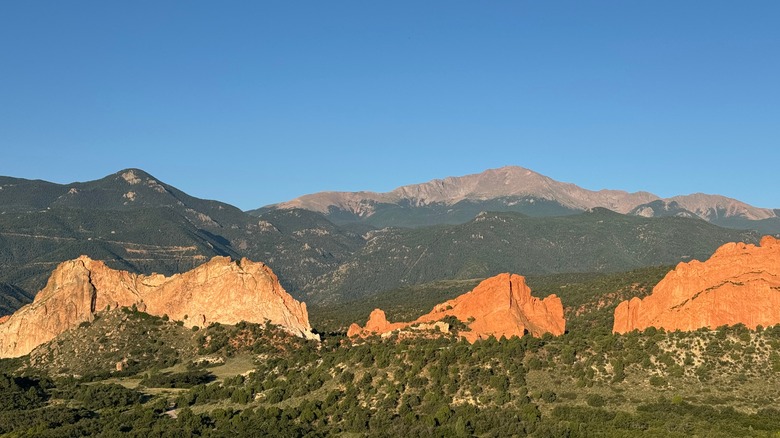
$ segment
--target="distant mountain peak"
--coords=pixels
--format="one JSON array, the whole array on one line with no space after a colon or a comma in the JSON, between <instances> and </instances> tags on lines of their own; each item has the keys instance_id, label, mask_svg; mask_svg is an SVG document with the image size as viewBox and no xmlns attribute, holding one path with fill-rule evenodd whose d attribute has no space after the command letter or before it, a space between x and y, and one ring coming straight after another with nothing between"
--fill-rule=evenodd
<instances>
[{"instance_id":1,"label":"distant mountain peak","mask_svg":"<svg viewBox=\"0 0 780 438\"><path fill-rule=\"evenodd\" d=\"M759 220L771 218L777 216L773 210L764 208L758 208L738 200L720 195L707 194L701 193L693 193L695 194L676 196L668 199L673 201L699 216L707 220L719 219L729 217L740 217L750 220Z\"/></svg>"},{"instance_id":2,"label":"distant mountain peak","mask_svg":"<svg viewBox=\"0 0 780 438\"><path fill-rule=\"evenodd\" d=\"M154 178L153 176L143 169L130 167L132 168L126 168L118 171L113 175L125 177L126 173L128 177L132 177L134 173L134 175L139 178Z\"/></svg>"},{"instance_id":3,"label":"distant mountain peak","mask_svg":"<svg viewBox=\"0 0 780 438\"><path fill-rule=\"evenodd\" d=\"M396 204L406 202L416 206L435 204L451 205L463 201L480 201L511 197L531 197L556 201L569 208L580 210L601 206L623 213L627 212L635 203L648 202L659 198L655 195L645 192L629 193L624 191L610 190L590 191L569 183L563 183L528 169L518 166L506 166L501 168L489 169L480 173L456 177L448 177L419 184L405 185L386 193L368 192L324 192L307 195L273 206L281 209L302 208L328 214L332 208L347 210L359 216L370 216L373 212L372 206L378 203Z\"/></svg>"},{"instance_id":4,"label":"distant mountain peak","mask_svg":"<svg viewBox=\"0 0 780 438\"><path fill-rule=\"evenodd\" d=\"M389 192L323 192L311 194L250 212L256 215L269 210L299 208L321 213L337 223L367 222L375 226L414 226L444 223L462 223L472 218L481 210L513 211L535 216L553 216L605 208L618 213L649 217L668 216L695 217L710 221L734 218L752 221L779 217L777 211L754 207L740 201L717 195L695 194L663 199L647 191L632 192L604 189L596 191L585 189L572 183L560 182L529 169L518 166L504 166L469 175L436 179L424 183L401 186Z\"/></svg>"},{"instance_id":5,"label":"distant mountain peak","mask_svg":"<svg viewBox=\"0 0 780 438\"><path fill-rule=\"evenodd\" d=\"M143 185L159 193L168 193L168 191L164 185L158 180L148 173L140 169L133 168L129 168L116 173L116 180L123 180L129 185L134 186Z\"/></svg>"}]
</instances>

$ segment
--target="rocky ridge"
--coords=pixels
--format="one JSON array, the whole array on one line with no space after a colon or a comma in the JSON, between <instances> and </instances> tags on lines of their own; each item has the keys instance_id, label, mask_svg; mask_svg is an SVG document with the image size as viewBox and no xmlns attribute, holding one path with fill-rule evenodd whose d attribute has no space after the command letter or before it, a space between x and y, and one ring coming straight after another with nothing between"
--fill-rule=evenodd
<instances>
[{"instance_id":1,"label":"rocky ridge","mask_svg":"<svg viewBox=\"0 0 780 438\"><path fill-rule=\"evenodd\" d=\"M327 214L332 207L340 208L360 216L368 216L372 214L372 205L379 203L398 203L408 201L409 205L420 206L441 203L450 205L466 200L486 200L504 197L516 197L531 196L556 201L566 207L576 210L584 210L596 207L605 207L625 214L634 206L659 199L655 195L645 192L630 193L617 190L592 191L578 187L574 184L559 182L531 170L516 166L507 166L496 169L490 169L478 174L437 179L424 183L403 186L386 193L380 193L364 191L358 192L325 192L306 195L274 206L281 209L302 208Z\"/></svg>"},{"instance_id":2,"label":"rocky ridge","mask_svg":"<svg viewBox=\"0 0 780 438\"><path fill-rule=\"evenodd\" d=\"M45 288L38 293L32 303L24 306L0 324L0 357L18 357L26 354L41 344L49 341L61 333L82 323L94 321L96 312L109 308L136 306L140 310L156 316L166 315L173 320L182 321L185 326L205 326L213 322L235 324L241 321L260 323L268 321L281 326L291 333L309 339L319 339L312 333L305 304L294 299L282 288L275 274L265 264L244 259L236 262L227 257L217 257L190 271L168 277L160 274L142 275L108 268L103 262L82 257L61 263L51 275Z\"/></svg>"},{"instance_id":3,"label":"rocky ridge","mask_svg":"<svg viewBox=\"0 0 780 438\"><path fill-rule=\"evenodd\" d=\"M565 331L562 302L556 295L551 295L542 300L531 296L531 290L526 284L524 277L514 274L504 273L484 280L471 291L458 297L435 306L432 311L411 322L390 323L382 310L377 309L372 312L364 328L352 323L347 333L349 337L384 334L403 329L418 327L445 328L441 326L434 327L430 325L449 316L453 316L468 326L468 330L457 333L471 342L493 336L497 338L503 337L521 336L527 332L537 337L545 333L560 335Z\"/></svg>"},{"instance_id":4,"label":"rocky ridge","mask_svg":"<svg viewBox=\"0 0 780 438\"><path fill-rule=\"evenodd\" d=\"M685 217L694 216L709 221L732 217L737 217L752 221L777 217L777 213L771 209L755 207L740 201L722 196L697 193L664 199L654 194L646 192L631 193L618 190L588 190L571 183L560 182L531 170L516 166L508 166L470 175L437 179L424 183L403 186L389 192L381 193L365 191L357 192L324 192L305 195L289 201L265 207L259 210L300 208L328 215L336 211L346 212L360 218L367 218L375 214L378 205L385 204L418 207L433 205L453 205L463 201L475 202L504 199L508 206L522 198L551 201L573 211L583 211L598 207L605 208L624 214L637 214L649 217L669 215L670 208L678 208Z\"/></svg>"},{"instance_id":5,"label":"rocky ridge","mask_svg":"<svg viewBox=\"0 0 780 438\"><path fill-rule=\"evenodd\" d=\"M142 170L130 168L93 181L60 184L0 176L0 315L10 314L32 301L35 293L44 288L51 273L59 264L84 254L103 261L110 267L148 275L154 272L168 275L188 271L217 256L228 256L235 259L261 260L273 268L282 285L299 300L312 290L314 279L335 270L365 243L359 233L339 228L318 213L301 210L277 210L259 217L248 215L236 207L220 202L196 198Z\"/></svg>"},{"instance_id":6,"label":"rocky ridge","mask_svg":"<svg viewBox=\"0 0 780 438\"><path fill-rule=\"evenodd\" d=\"M635 298L620 303L615 311L613 332L624 333L637 329L642 330L649 327L663 328L667 330L691 331L701 328L714 328L724 325L742 324L754 330L758 325L769 326L780 323L780 240L766 235L758 245L739 243L728 243L722 246L705 262L695 261L681 263L654 288L651 295L643 299Z\"/></svg>"}]
</instances>

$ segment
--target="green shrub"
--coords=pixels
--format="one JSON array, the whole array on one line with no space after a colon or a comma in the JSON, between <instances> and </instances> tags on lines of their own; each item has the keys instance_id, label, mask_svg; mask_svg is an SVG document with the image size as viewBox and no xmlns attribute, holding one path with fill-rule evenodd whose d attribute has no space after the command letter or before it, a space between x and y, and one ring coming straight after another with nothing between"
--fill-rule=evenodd
<instances>
[{"instance_id":1,"label":"green shrub","mask_svg":"<svg viewBox=\"0 0 780 438\"><path fill-rule=\"evenodd\" d=\"M586 398L586 402L589 406L594 407L602 407L606 405L606 401L604 397L598 394L589 394Z\"/></svg>"}]
</instances>

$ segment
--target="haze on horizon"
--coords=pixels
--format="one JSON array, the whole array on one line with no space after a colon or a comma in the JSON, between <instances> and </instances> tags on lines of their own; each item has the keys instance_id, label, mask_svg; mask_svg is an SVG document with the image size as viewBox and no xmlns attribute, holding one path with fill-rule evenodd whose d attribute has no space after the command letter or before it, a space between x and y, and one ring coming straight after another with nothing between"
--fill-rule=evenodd
<instances>
[{"instance_id":1,"label":"haze on horizon","mask_svg":"<svg viewBox=\"0 0 780 438\"><path fill-rule=\"evenodd\" d=\"M324 190L385 192L400 186L515 164L591 190L647 191L663 197L700 192L726 195L759 207L780 208L774 168L780 163L780 58L772 55L780 51L780 4L769 1L751 2L749 6L715 0L704 8L677 2L582 2L477 4L465 2L319 3L237 2L227 6L205 2L129 3L4 2L0 7L0 71L4 72L0 87L0 175L67 183L97 179L128 167L138 167L197 197L217 199L247 210Z\"/></svg>"}]
</instances>

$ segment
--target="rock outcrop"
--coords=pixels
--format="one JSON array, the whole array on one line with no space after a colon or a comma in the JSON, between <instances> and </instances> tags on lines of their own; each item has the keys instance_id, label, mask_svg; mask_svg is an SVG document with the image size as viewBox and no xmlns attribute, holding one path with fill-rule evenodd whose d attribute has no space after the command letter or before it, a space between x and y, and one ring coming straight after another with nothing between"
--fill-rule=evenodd
<instances>
[{"instance_id":1,"label":"rock outcrop","mask_svg":"<svg viewBox=\"0 0 780 438\"><path fill-rule=\"evenodd\" d=\"M136 305L139 310L158 316L166 315L173 320L182 321L185 326L205 326L213 322L233 324L243 321L261 323L268 321L281 326L291 333L309 339L319 339L312 333L305 304L294 299L283 289L274 273L265 264L244 259L236 263L227 257L217 257L188 272L167 277L159 274L143 275L110 269L102 262L82 256L76 259L61 263L51 275L46 286L36 296L33 302L23 307L0 324L0 357L18 357L28 353L37 346L51 340L59 334L82 323L94 320L95 313L103 309Z\"/></svg>"},{"instance_id":2,"label":"rock outcrop","mask_svg":"<svg viewBox=\"0 0 780 438\"><path fill-rule=\"evenodd\" d=\"M642 330L649 327L688 331L705 327L714 328L723 325L743 324L752 329L759 325L768 326L780 323L780 240L765 235L759 246L741 243L729 243L722 246L705 262L695 261L681 263L656 286L651 295L643 299L636 298L620 303L616 309L613 329L614 333L623 333L636 329Z\"/></svg>"},{"instance_id":3,"label":"rock outcrop","mask_svg":"<svg viewBox=\"0 0 780 438\"><path fill-rule=\"evenodd\" d=\"M531 292L522 276L505 273L486 279L470 292L435 306L432 311L411 322L389 323L382 310L377 309L372 312L365 327L352 323L348 332L349 337L389 333L396 330L431 324L448 316L453 316L468 326L469 331L460 331L459 334L471 342L492 336L501 337L521 336L527 332L535 336L540 336L545 333L560 335L566 330L561 300L553 294L542 300L531 296Z\"/></svg>"}]
</instances>

